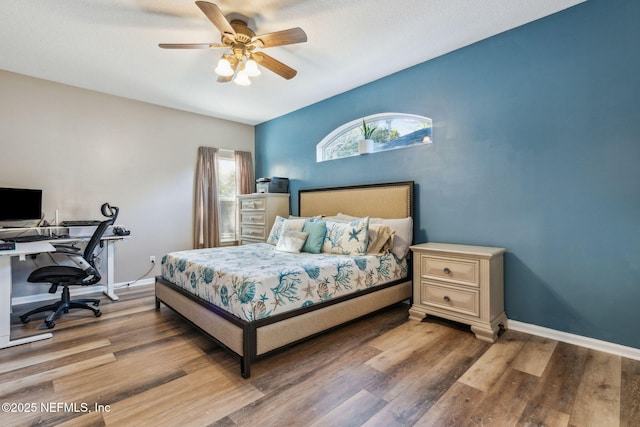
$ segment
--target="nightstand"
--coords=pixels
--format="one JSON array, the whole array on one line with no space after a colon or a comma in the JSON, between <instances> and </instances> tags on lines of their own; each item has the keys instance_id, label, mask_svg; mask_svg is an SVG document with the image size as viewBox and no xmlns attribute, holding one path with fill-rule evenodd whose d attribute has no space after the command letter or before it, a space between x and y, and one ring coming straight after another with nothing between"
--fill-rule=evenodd
<instances>
[{"instance_id":1,"label":"nightstand","mask_svg":"<svg viewBox=\"0 0 640 427\"><path fill-rule=\"evenodd\" d=\"M409 313L409 319L421 321L428 315L440 317L470 325L472 331L479 340L491 342L496 340L501 327L507 329L507 319L504 309L503 255L507 249L502 248L438 243L425 243L412 246L413 256L413 303Z\"/></svg>"}]
</instances>

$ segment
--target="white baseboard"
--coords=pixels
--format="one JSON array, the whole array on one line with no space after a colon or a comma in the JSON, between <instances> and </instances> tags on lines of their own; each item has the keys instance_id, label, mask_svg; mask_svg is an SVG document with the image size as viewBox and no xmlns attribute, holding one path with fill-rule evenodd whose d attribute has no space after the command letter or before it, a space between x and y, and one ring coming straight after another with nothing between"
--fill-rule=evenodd
<instances>
[{"instance_id":1,"label":"white baseboard","mask_svg":"<svg viewBox=\"0 0 640 427\"><path fill-rule=\"evenodd\" d=\"M52 300L60 298L61 292L60 288L55 294L45 293L12 298L12 305L18 305L36 302ZM75 296L91 294L105 291L108 287L105 285L96 285L92 286L79 286L70 288L70 292L71 296ZM132 287L146 285L155 283L155 278L150 278L142 279L132 282L125 282L114 284L114 290L117 296L118 289L128 287Z\"/></svg>"},{"instance_id":2,"label":"white baseboard","mask_svg":"<svg viewBox=\"0 0 640 427\"><path fill-rule=\"evenodd\" d=\"M640 360L640 349L621 345L604 341L568 333L509 319L508 322L508 328L518 331L580 346L617 355L631 359Z\"/></svg>"}]
</instances>

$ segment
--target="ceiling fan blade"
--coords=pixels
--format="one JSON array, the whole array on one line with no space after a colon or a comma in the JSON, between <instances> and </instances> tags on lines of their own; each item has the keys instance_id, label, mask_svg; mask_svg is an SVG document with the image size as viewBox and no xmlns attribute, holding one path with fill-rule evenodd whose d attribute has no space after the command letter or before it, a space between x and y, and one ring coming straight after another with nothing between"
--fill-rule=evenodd
<instances>
[{"instance_id":1,"label":"ceiling fan blade","mask_svg":"<svg viewBox=\"0 0 640 427\"><path fill-rule=\"evenodd\" d=\"M168 44L164 43L159 45L160 48L169 49L198 49L219 48L224 48L226 47L218 43L206 43L184 44Z\"/></svg>"},{"instance_id":2,"label":"ceiling fan blade","mask_svg":"<svg viewBox=\"0 0 640 427\"><path fill-rule=\"evenodd\" d=\"M222 34L230 34L235 36L236 32L230 24L218 6L212 3L204 1L196 1L196 4Z\"/></svg>"},{"instance_id":3,"label":"ceiling fan blade","mask_svg":"<svg viewBox=\"0 0 640 427\"><path fill-rule=\"evenodd\" d=\"M286 45L307 42L307 35L301 28L297 27L291 29L274 32L256 36L253 38L253 42L260 47L264 48L269 47Z\"/></svg>"},{"instance_id":4,"label":"ceiling fan blade","mask_svg":"<svg viewBox=\"0 0 640 427\"><path fill-rule=\"evenodd\" d=\"M257 63L261 65L284 78L288 80L296 76L297 72L296 70L288 66L268 55L261 52L254 52L251 56Z\"/></svg>"}]
</instances>

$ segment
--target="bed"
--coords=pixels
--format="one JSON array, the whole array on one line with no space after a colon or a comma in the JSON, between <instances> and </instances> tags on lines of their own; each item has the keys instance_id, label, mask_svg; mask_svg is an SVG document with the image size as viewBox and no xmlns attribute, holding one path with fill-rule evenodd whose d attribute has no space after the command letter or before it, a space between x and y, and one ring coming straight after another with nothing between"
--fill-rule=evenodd
<instances>
[{"instance_id":1,"label":"bed","mask_svg":"<svg viewBox=\"0 0 640 427\"><path fill-rule=\"evenodd\" d=\"M413 181L393 183L299 190L299 215L304 223L328 219L347 224L351 244L357 240L357 228L366 221L367 230L374 230L374 223L394 225L394 221L402 221L405 231L395 235L387 250L374 254L342 255L349 252L340 246L332 253L324 246L319 253L289 253L273 242L230 247L175 252L163 256L161 274L155 281L156 309L163 303L202 330L218 343L240 357L240 373L245 378L250 378L252 363L286 347L394 304L411 298L412 287L408 246L412 243ZM281 219L285 225L298 221ZM328 233L324 245L331 245Z\"/></svg>"}]
</instances>

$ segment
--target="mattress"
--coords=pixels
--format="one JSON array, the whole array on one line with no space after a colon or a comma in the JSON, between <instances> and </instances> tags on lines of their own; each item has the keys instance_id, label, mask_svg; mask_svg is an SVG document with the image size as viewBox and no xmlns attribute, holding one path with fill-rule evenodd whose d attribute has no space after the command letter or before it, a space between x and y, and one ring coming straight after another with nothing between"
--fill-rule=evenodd
<instances>
[{"instance_id":1,"label":"mattress","mask_svg":"<svg viewBox=\"0 0 640 427\"><path fill-rule=\"evenodd\" d=\"M248 245L172 252L163 257L161 265L161 276L190 293L246 321L254 321L315 304L384 284L393 282L407 277L407 259L398 260L392 253L351 257L342 255L280 252L272 244L258 243Z\"/></svg>"}]
</instances>

